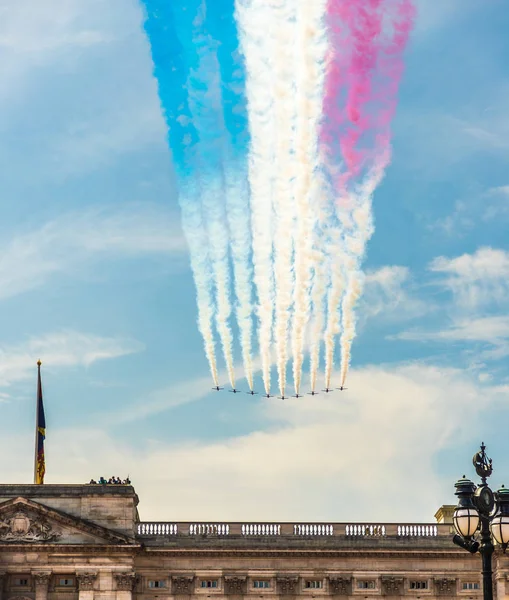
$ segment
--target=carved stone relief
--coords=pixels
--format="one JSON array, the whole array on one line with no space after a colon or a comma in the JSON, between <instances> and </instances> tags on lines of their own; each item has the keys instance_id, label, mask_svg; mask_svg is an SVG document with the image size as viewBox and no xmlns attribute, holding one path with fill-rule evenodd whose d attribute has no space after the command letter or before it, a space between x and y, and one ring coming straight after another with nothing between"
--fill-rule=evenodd
<instances>
[{"instance_id":1,"label":"carved stone relief","mask_svg":"<svg viewBox=\"0 0 509 600\"><path fill-rule=\"evenodd\" d=\"M382 590L385 595L392 596L399 596L403 594L403 578L394 577L382 576Z\"/></svg>"},{"instance_id":2,"label":"carved stone relief","mask_svg":"<svg viewBox=\"0 0 509 600\"><path fill-rule=\"evenodd\" d=\"M456 595L456 579L442 578L440 579L435 579L434 582L435 590L438 595Z\"/></svg>"},{"instance_id":3,"label":"carved stone relief","mask_svg":"<svg viewBox=\"0 0 509 600\"><path fill-rule=\"evenodd\" d=\"M97 572L85 572L83 573L79 573L76 575L78 583L79 590L88 591L93 590L95 581L97 578Z\"/></svg>"},{"instance_id":4,"label":"carved stone relief","mask_svg":"<svg viewBox=\"0 0 509 600\"><path fill-rule=\"evenodd\" d=\"M295 576L291 576L287 577L278 577L277 582L279 590L280 595L296 595L298 592L298 583L299 579Z\"/></svg>"},{"instance_id":5,"label":"carved stone relief","mask_svg":"<svg viewBox=\"0 0 509 600\"><path fill-rule=\"evenodd\" d=\"M51 525L43 518L39 517L33 518L21 511L17 511L12 517L0 517L0 541L5 542L43 542L52 541L58 538L61 534L53 530Z\"/></svg>"},{"instance_id":6,"label":"carved stone relief","mask_svg":"<svg viewBox=\"0 0 509 600\"><path fill-rule=\"evenodd\" d=\"M190 576L171 576L172 594L177 595L189 595L193 593L193 582L194 578Z\"/></svg>"},{"instance_id":7,"label":"carved stone relief","mask_svg":"<svg viewBox=\"0 0 509 600\"><path fill-rule=\"evenodd\" d=\"M329 588L332 595L352 595L352 576L343 577L329 577Z\"/></svg>"},{"instance_id":8,"label":"carved stone relief","mask_svg":"<svg viewBox=\"0 0 509 600\"><path fill-rule=\"evenodd\" d=\"M51 574L52 573L46 572L34 572L33 575L34 581L36 586L40 586L46 588L47 588L50 580Z\"/></svg>"},{"instance_id":9,"label":"carved stone relief","mask_svg":"<svg viewBox=\"0 0 509 600\"><path fill-rule=\"evenodd\" d=\"M114 573L114 577L116 582L117 590L122 591L132 591L137 580L135 572L123 572L121 573Z\"/></svg>"},{"instance_id":10,"label":"carved stone relief","mask_svg":"<svg viewBox=\"0 0 509 600\"><path fill-rule=\"evenodd\" d=\"M247 577L231 576L225 576L225 594L230 595L242 595L246 594L246 585Z\"/></svg>"}]
</instances>

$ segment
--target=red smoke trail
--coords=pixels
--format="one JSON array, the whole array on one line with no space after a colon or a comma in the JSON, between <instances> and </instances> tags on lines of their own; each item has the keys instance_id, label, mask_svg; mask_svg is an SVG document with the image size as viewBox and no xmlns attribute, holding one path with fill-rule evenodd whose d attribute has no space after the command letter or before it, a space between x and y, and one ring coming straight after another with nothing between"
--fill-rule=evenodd
<instances>
[{"instance_id":1,"label":"red smoke trail","mask_svg":"<svg viewBox=\"0 0 509 600\"><path fill-rule=\"evenodd\" d=\"M338 331L337 303L340 289L344 293L342 305L341 370L341 384L344 384L350 359L351 343L355 334L354 306L361 291L360 282L362 278L360 267L366 244L372 234L371 195L383 176L384 170L390 160L390 123L395 111L397 93L403 69L402 55L412 27L415 11L411 0L329 0L328 9L329 34L332 46L326 79L323 126L321 133L322 153L335 198L331 198L336 207L337 224L332 236L334 254L347 257L342 264L333 266L336 274L343 272L343 278L336 276L337 284L333 283L329 297L336 300L328 308L330 325L326 333L326 344L331 348L333 335ZM332 350L326 365L326 382L330 376Z\"/></svg>"}]
</instances>

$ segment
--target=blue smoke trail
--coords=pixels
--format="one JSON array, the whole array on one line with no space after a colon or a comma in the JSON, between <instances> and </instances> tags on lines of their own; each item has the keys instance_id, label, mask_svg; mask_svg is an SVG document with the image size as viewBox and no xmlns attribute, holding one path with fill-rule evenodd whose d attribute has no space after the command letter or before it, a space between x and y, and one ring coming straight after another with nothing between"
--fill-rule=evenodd
<instances>
[{"instance_id":1,"label":"blue smoke trail","mask_svg":"<svg viewBox=\"0 0 509 600\"><path fill-rule=\"evenodd\" d=\"M240 336L240 343L245 374L251 391L253 387L252 346L253 310L252 295L251 232L247 162L247 155L249 140L245 85L245 71L234 14L235 8L234 0L209 0L207 7L206 28L217 45L216 50L220 70L222 105L224 126L229 136L223 146L223 155L226 210L230 236L230 247L233 265L236 300L236 315Z\"/></svg>"},{"instance_id":2,"label":"blue smoke trail","mask_svg":"<svg viewBox=\"0 0 509 600\"><path fill-rule=\"evenodd\" d=\"M141 0L145 10L144 27L149 40L162 110L168 127L168 140L179 182L179 203L181 207L183 228L190 251L191 266L197 291L198 325L204 341L205 351L214 383L218 385L217 368L212 326L214 310L212 291L212 280L206 230L200 202L200 194L204 184L199 179L205 156L199 154L200 135L194 123L188 88L191 81L199 90L206 86L192 79L198 69L199 58L188 31L199 9L199 2L186 2L185 8L167 0Z\"/></svg>"}]
</instances>

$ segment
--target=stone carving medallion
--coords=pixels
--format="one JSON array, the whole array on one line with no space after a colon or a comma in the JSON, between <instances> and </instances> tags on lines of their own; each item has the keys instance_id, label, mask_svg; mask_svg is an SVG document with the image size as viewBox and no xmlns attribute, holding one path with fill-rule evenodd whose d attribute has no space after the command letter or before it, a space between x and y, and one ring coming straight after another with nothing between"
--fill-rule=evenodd
<instances>
[{"instance_id":1,"label":"stone carving medallion","mask_svg":"<svg viewBox=\"0 0 509 600\"><path fill-rule=\"evenodd\" d=\"M382 589L384 594L390 596L399 596L403 594L403 578L391 577L382 577Z\"/></svg>"},{"instance_id":2,"label":"stone carving medallion","mask_svg":"<svg viewBox=\"0 0 509 600\"><path fill-rule=\"evenodd\" d=\"M434 582L436 591L438 595L456 595L456 579L440 578L442 579L435 579Z\"/></svg>"},{"instance_id":3,"label":"stone carving medallion","mask_svg":"<svg viewBox=\"0 0 509 600\"><path fill-rule=\"evenodd\" d=\"M97 577L97 573L93 572L86 572L82 573L78 573L76 576L78 581L79 589L85 591L90 591L94 589L94 584Z\"/></svg>"},{"instance_id":4,"label":"stone carving medallion","mask_svg":"<svg viewBox=\"0 0 509 600\"><path fill-rule=\"evenodd\" d=\"M19 511L9 518L5 517L0 517L0 541L5 542L43 542L52 541L58 538L61 534L53 530L50 524L42 518L32 518L23 512Z\"/></svg>"},{"instance_id":5,"label":"stone carving medallion","mask_svg":"<svg viewBox=\"0 0 509 600\"><path fill-rule=\"evenodd\" d=\"M351 575L346 577L329 577L329 586L330 590L333 595L351 595L352 591L352 579Z\"/></svg>"},{"instance_id":6,"label":"stone carving medallion","mask_svg":"<svg viewBox=\"0 0 509 600\"><path fill-rule=\"evenodd\" d=\"M283 577L277 578L277 582L279 589L280 595L296 595L298 591L297 587L298 585L298 577L293 577Z\"/></svg>"},{"instance_id":7,"label":"stone carving medallion","mask_svg":"<svg viewBox=\"0 0 509 600\"><path fill-rule=\"evenodd\" d=\"M244 595L246 592L246 583L247 579L246 577L232 576L225 576L225 594L230 595Z\"/></svg>"},{"instance_id":8,"label":"stone carving medallion","mask_svg":"<svg viewBox=\"0 0 509 600\"><path fill-rule=\"evenodd\" d=\"M187 576L171 576L172 590L172 594L177 595L191 595L193 591L193 577Z\"/></svg>"},{"instance_id":9,"label":"stone carving medallion","mask_svg":"<svg viewBox=\"0 0 509 600\"><path fill-rule=\"evenodd\" d=\"M135 572L123 572L121 573L114 573L114 577L116 582L117 590L122 591L132 591L137 580Z\"/></svg>"}]
</instances>

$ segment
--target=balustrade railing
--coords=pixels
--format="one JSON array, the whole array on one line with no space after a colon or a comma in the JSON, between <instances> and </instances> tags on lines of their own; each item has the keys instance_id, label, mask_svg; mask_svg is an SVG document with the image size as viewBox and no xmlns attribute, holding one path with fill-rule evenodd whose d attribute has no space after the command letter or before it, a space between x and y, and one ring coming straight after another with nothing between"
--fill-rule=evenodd
<instances>
[{"instance_id":1,"label":"balustrade railing","mask_svg":"<svg viewBox=\"0 0 509 600\"><path fill-rule=\"evenodd\" d=\"M281 535L281 525L272 523L266 524L250 523L242 524L241 528L241 532L243 536L277 536Z\"/></svg>"},{"instance_id":2,"label":"balustrade railing","mask_svg":"<svg viewBox=\"0 0 509 600\"><path fill-rule=\"evenodd\" d=\"M331 524L295 524L293 527L293 534L297 536L330 536L334 535L334 526Z\"/></svg>"},{"instance_id":3,"label":"balustrade railing","mask_svg":"<svg viewBox=\"0 0 509 600\"><path fill-rule=\"evenodd\" d=\"M438 525L398 525L397 536L416 537L434 537L438 536Z\"/></svg>"},{"instance_id":4,"label":"balustrade railing","mask_svg":"<svg viewBox=\"0 0 509 600\"><path fill-rule=\"evenodd\" d=\"M368 537L382 537L386 535L386 525L370 524L347 524L345 527L345 533L347 536Z\"/></svg>"},{"instance_id":5,"label":"balustrade railing","mask_svg":"<svg viewBox=\"0 0 509 600\"><path fill-rule=\"evenodd\" d=\"M391 537L400 539L431 538L450 535L451 526L446 524L406 524L332 523L244 523L170 522L140 522L137 526L137 535L143 537L168 537L185 535L190 536L210 536L225 537L229 536L254 537L342 537L350 539L362 539Z\"/></svg>"}]
</instances>

